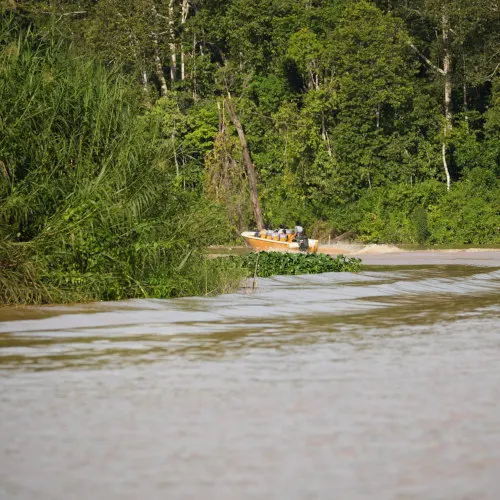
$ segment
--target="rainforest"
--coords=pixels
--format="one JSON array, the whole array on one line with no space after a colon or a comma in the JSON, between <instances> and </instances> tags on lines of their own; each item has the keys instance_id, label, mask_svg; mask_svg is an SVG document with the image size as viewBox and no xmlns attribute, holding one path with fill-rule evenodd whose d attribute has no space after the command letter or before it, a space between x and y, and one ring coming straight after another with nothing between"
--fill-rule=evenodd
<instances>
[{"instance_id":1,"label":"rainforest","mask_svg":"<svg viewBox=\"0 0 500 500\"><path fill-rule=\"evenodd\" d=\"M213 0L2 0L0 17L0 301L5 304L61 302L213 294L231 291L250 271L256 257L235 260L209 258L211 245L240 244L239 232L264 226L294 225L299 219L310 237L324 241L345 234L361 242L428 246L500 246L500 2L496 0ZM319 260L310 268L330 266Z\"/></svg>"}]
</instances>

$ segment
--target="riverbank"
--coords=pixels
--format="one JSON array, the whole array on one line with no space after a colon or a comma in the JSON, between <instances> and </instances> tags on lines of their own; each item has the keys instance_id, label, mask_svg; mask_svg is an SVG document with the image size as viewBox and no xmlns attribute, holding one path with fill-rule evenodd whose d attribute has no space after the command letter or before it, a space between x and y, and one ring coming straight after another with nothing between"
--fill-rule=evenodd
<instances>
[{"instance_id":1,"label":"riverbank","mask_svg":"<svg viewBox=\"0 0 500 500\"><path fill-rule=\"evenodd\" d=\"M453 249L406 250L392 245L380 245L372 244L368 245L356 244L337 244L335 245L320 245L318 251L329 255L334 255L343 254L348 256L361 258L364 265L384 265L388 266L401 265L473 265L495 267L500 267L500 249L485 249L481 248Z\"/></svg>"},{"instance_id":2,"label":"riverbank","mask_svg":"<svg viewBox=\"0 0 500 500\"><path fill-rule=\"evenodd\" d=\"M333 245L319 244L318 252L334 257L341 254L362 259L363 265L373 265L396 266L404 265L408 266L433 265L473 265L493 267L500 267L500 248L478 248L444 249L411 250L385 244L370 244L366 245L353 243L338 243ZM251 252L249 248L242 246L214 246L209 249L210 256L215 257L226 255L235 255Z\"/></svg>"}]
</instances>

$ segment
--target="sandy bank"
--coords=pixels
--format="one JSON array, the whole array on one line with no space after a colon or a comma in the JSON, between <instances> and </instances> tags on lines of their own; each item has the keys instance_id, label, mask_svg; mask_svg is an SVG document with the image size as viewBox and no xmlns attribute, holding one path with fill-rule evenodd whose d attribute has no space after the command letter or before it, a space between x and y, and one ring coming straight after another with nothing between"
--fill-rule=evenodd
<instances>
[{"instance_id":1,"label":"sandy bank","mask_svg":"<svg viewBox=\"0 0 500 500\"><path fill-rule=\"evenodd\" d=\"M365 245L361 244L341 243L337 243L332 245L324 245L320 244L318 250L319 253L332 254L357 255L372 254L380 254L406 252L394 245L380 244L371 244Z\"/></svg>"},{"instance_id":2,"label":"sandy bank","mask_svg":"<svg viewBox=\"0 0 500 500\"><path fill-rule=\"evenodd\" d=\"M403 250L395 246L389 245L379 245L373 244L369 245L353 244L338 244L334 245L320 245L318 252L333 255L342 254L361 258L364 264L371 265L448 265L452 264L459 265L476 265L483 266L500 267L500 249L479 249L475 248L463 249L429 250L412 251L408 250Z\"/></svg>"}]
</instances>

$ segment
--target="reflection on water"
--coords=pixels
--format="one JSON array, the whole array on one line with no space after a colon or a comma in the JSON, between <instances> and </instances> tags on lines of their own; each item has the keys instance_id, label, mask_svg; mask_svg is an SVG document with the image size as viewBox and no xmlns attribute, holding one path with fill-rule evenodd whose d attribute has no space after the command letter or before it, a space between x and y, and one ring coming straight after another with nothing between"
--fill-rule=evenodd
<instances>
[{"instance_id":1,"label":"reflection on water","mask_svg":"<svg viewBox=\"0 0 500 500\"><path fill-rule=\"evenodd\" d=\"M346 273L259 279L257 289L213 298L191 298L0 310L0 369L2 373L0 400L0 498L82 499L165 498L356 498L496 499L500 490L500 321L500 271L494 267L446 266L373 269L354 275Z\"/></svg>"}]
</instances>

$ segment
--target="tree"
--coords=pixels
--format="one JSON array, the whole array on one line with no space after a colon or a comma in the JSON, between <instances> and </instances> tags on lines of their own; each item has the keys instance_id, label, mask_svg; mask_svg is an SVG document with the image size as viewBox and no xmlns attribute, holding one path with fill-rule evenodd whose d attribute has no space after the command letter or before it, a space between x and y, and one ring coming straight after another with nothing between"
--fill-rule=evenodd
<instances>
[{"instance_id":1,"label":"tree","mask_svg":"<svg viewBox=\"0 0 500 500\"><path fill-rule=\"evenodd\" d=\"M248 183L245 173L245 167L242 162L240 141L230 133L230 126L226 117L226 109L223 103L218 102L219 129L214 141L213 149L205 157L205 180L204 184L205 192L209 198L224 206L227 210L231 224L239 232L248 226L250 204Z\"/></svg>"},{"instance_id":2,"label":"tree","mask_svg":"<svg viewBox=\"0 0 500 500\"><path fill-rule=\"evenodd\" d=\"M373 168L378 162L379 152L384 148L394 129L394 118L398 110L406 104L413 92L415 69L408 59L408 35L402 21L389 14L384 14L374 6L363 0L349 5L329 41L328 56L332 74L331 81L331 90L334 94L338 110L337 125L333 133L334 146L342 161L346 162L353 168L359 167L358 178L367 182L370 187L378 173Z\"/></svg>"},{"instance_id":3,"label":"tree","mask_svg":"<svg viewBox=\"0 0 500 500\"><path fill-rule=\"evenodd\" d=\"M316 34L307 28L302 28L290 37L287 54L290 59L295 63L307 84L307 89L319 89L320 83L320 79L323 75L323 69L321 63L323 58L324 46L319 40Z\"/></svg>"},{"instance_id":4,"label":"tree","mask_svg":"<svg viewBox=\"0 0 500 500\"><path fill-rule=\"evenodd\" d=\"M409 0L401 1L395 0L389 4L399 14L406 19L416 39L410 42L411 47L428 69L442 82L442 103L444 120L441 143L443 167L446 175L447 189L451 187L451 177L447 159L448 155L447 149L453 125L453 88L462 79L463 99L463 110L467 111L468 106L467 89L468 83L476 85L492 78L500 68L499 54L500 48L500 3L496 0L485 2L481 0L473 0L466 2L458 2L451 0Z\"/></svg>"},{"instance_id":5,"label":"tree","mask_svg":"<svg viewBox=\"0 0 500 500\"><path fill-rule=\"evenodd\" d=\"M165 96L168 91L168 86L164 71L163 56L163 42L168 31L168 18L162 14L154 0L100 0L95 7L93 15L87 34L88 40L98 55L108 64L119 64L134 75L139 74L145 91L149 83L149 74L153 70L160 88L160 95Z\"/></svg>"},{"instance_id":6,"label":"tree","mask_svg":"<svg viewBox=\"0 0 500 500\"><path fill-rule=\"evenodd\" d=\"M485 125L486 137L486 143L491 159L491 161L494 166L494 172L498 176L500 176L500 76L493 79L491 104L486 114L486 121Z\"/></svg>"},{"instance_id":7,"label":"tree","mask_svg":"<svg viewBox=\"0 0 500 500\"><path fill-rule=\"evenodd\" d=\"M257 182L255 168L252 161L250 152L244 131L235 109L234 103L230 93L228 90L227 95L227 99L224 103L225 106L237 131L240 140L243 158L246 168L250 190L250 194L257 226L259 230L263 229L264 227L260 203L257 190Z\"/></svg>"}]
</instances>

